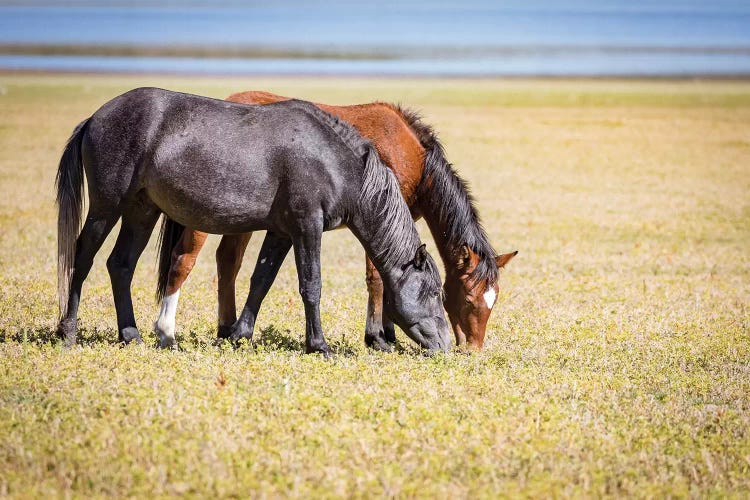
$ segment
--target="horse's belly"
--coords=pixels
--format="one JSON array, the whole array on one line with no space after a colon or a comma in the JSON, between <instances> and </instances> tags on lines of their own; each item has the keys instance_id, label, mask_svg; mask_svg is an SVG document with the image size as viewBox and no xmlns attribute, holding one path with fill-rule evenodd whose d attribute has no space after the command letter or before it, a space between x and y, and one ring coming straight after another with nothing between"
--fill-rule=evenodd
<instances>
[{"instance_id":1,"label":"horse's belly","mask_svg":"<svg viewBox=\"0 0 750 500\"><path fill-rule=\"evenodd\" d=\"M217 234L227 234L247 232L267 228L270 221L269 215L277 187L264 178L239 179L224 175L220 172L199 171L184 175L162 171L148 177L146 188L149 196L165 214L174 220L188 227L205 232Z\"/></svg>"},{"instance_id":2,"label":"horse's belly","mask_svg":"<svg viewBox=\"0 0 750 500\"><path fill-rule=\"evenodd\" d=\"M271 228L271 222L265 213L257 211L244 211L240 210L224 211L216 210L210 205L194 205L190 206L169 206L166 210L162 209L167 216L183 225L203 232L215 234L236 234Z\"/></svg>"}]
</instances>

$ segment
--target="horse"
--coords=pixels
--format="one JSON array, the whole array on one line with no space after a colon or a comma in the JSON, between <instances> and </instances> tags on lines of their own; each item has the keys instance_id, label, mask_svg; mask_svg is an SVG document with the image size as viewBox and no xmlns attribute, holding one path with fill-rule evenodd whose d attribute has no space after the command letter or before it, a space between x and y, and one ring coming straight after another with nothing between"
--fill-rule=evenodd
<instances>
[{"instance_id":1,"label":"horse","mask_svg":"<svg viewBox=\"0 0 750 500\"><path fill-rule=\"evenodd\" d=\"M384 280L388 313L420 347L430 352L450 349L451 339L440 301L440 281L436 265L421 243L407 206L401 196L395 176L381 162L375 148L351 126L311 104L296 100L265 106L252 106L154 88L137 88L112 99L74 129L61 158L57 176L58 230L58 290L60 317L57 333L70 345L74 344L81 288L99 248L118 219L122 218L120 233L107 263L117 312L118 340L143 342L134 317L130 288L135 266L161 213L177 223L208 233L237 234L263 229L268 231L267 243L281 256L293 247L306 319L305 353L330 354L320 323L319 301L321 296L320 255L322 232L345 224L362 243ZM89 211L80 233L84 171L89 193ZM248 336L247 324L240 318L231 329L234 340Z\"/></svg>"},{"instance_id":2,"label":"horse","mask_svg":"<svg viewBox=\"0 0 750 500\"><path fill-rule=\"evenodd\" d=\"M373 143L383 161L396 174L402 194L415 219L423 216L438 247L445 269L444 304L454 331L456 342L479 350L483 347L487 323L498 294L498 269L504 267L518 252L496 255L481 225L474 201L465 183L445 158L444 150L433 129L422 121L417 113L388 103L376 102L361 105L337 106L315 103L319 108L348 122ZM176 309L180 289L194 265L207 235L195 229L177 233L167 220L162 228L162 240L157 297L162 303L159 316L154 325L156 332L168 343L173 343ZM225 338L236 319L235 294L235 280L252 233L224 236L216 252L218 283L219 320L218 337ZM375 265L366 258L366 283L369 292L365 341L368 346L389 352L395 339L393 324L383 312L383 283ZM263 244L252 279L249 316L255 317L275 273L265 263L270 261ZM290 98L262 91L247 91L228 96L227 101L249 104L269 104L286 101Z\"/></svg>"}]
</instances>

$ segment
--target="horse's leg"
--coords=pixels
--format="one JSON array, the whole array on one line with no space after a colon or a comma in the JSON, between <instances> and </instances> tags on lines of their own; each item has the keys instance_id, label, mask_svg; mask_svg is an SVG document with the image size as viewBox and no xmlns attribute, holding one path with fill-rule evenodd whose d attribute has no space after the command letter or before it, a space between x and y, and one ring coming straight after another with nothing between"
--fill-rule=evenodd
<instances>
[{"instance_id":1,"label":"horse's leg","mask_svg":"<svg viewBox=\"0 0 750 500\"><path fill-rule=\"evenodd\" d=\"M239 319L230 329L232 341L236 341L242 338L252 339L255 322L262 302L275 279L282 264L292 245L291 240L275 233L268 232L263 242L251 280L251 285L247 300Z\"/></svg>"},{"instance_id":2,"label":"horse's leg","mask_svg":"<svg viewBox=\"0 0 750 500\"><path fill-rule=\"evenodd\" d=\"M130 288L134 271L138 260L147 243L160 214L159 210L154 206L149 206L139 203L138 211L126 212L123 216L121 228L113 250L107 261L107 265L112 285L118 325L118 340L128 343L132 341L143 342L139 332L138 332L134 315Z\"/></svg>"},{"instance_id":3,"label":"horse's leg","mask_svg":"<svg viewBox=\"0 0 750 500\"><path fill-rule=\"evenodd\" d=\"M176 312L181 287L189 275L207 238L207 234L186 228L172 252L171 259L171 265L168 276L167 287L162 303L159 316L154 324L154 330L159 335L161 349L176 346L175 334Z\"/></svg>"},{"instance_id":4,"label":"horse's leg","mask_svg":"<svg viewBox=\"0 0 750 500\"><path fill-rule=\"evenodd\" d=\"M73 272L69 291L67 312L65 317L61 319L57 328L57 336L65 340L65 345L70 346L74 345L76 341L77 315L80 300L82 285L92 266L94 257L98 251L118 219L120 215L108 216L92 215L90 210L86 221L76 241L76 249Z\"/></svg>"},{"instance_id":5,"label":"horse's leg","mask_svg":"<svg viewBox=\"0 0 750 500\"><path fill-rule=\"evenodd\" d=\"M383 327L384 337L387 342L391 344L395 344L396 340L395 327L393 322L389 316L383 311L382 317L382 321Z\"/></svg>"},{"instance_id":6,"label":"horse's leg","mask_svg":"<svg viewBox=\"0 0 750 500\"><path fill-rule=\"evenodd\" d=\"M320 319L319 305L321 293L320 257L322 233L322 221L317 225L306 229L293 239L294 250L299 282L299 290L305 307L306 325L306 353L321 353L328 356L331 351L324 338Z\"/></svg>"},{"instance_id":7,"label":"horse's leg","mask_svg":"<svg viewBox=\"0 0 750 500\"><path fill-rule=\"evenodd\" d=\"M231 332L231 327L236 321L235 283L237 275L241 266L245 251L253 233L246 233L235 235L224 235L216 251L216 259L218 279L218 338L228 338Z\"/></svg>"},{"instance_id":8,"label":"horse's leg","mask_svg":"<svg viewBox=\"0 0 750 500\"><path fill-rule=\"evenodd\" d=\"M366 257L366 280L368 291L367 316L366 321L365 341L367 346L377 350L388 352L393 350L391 343L395 343L395 330L392 322L383 311L383 285L382 280L377 270L369 257Z\"/></svg>"}]
</instances>

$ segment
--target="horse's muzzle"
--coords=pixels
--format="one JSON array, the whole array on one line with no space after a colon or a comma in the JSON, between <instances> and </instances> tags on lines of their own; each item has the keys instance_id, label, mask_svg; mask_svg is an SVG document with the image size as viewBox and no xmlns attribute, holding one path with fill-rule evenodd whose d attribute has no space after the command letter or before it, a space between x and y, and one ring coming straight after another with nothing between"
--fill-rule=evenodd
<instances>
[{"instance_id":1,"label":"horse's muzzle","mask_svg":"<svg viewBox=\"0 0 750 500\"><path fill-rule=\"evenodd\" d=\"M409 328L408 334L414 340L424 349L430 354L441 352L447 352L451 347L451 336L448 324L444 318L438 317L431 320L422 321Z\"/></svg>"}]
</instances>

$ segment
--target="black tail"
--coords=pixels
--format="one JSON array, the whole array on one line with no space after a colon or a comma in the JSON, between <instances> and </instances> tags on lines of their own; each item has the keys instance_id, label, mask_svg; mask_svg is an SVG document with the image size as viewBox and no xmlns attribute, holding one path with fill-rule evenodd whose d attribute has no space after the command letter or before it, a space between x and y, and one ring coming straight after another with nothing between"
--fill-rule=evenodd
<instances>
[{"instance_id":1,"label":"black tail","mask_svg":"<svg viewBox=\"0 0 750 500\"><path fill-rule=\"evenodd\" d=\"M82 215L84 171L81 155L81 144L88 122L88 118L77 126L67 143L59 164L56 180L58 215L58 296L60 319L66 317L71 282L76 250L76 241L80 231Z\"/></svg>"},{"instance_id":2,"label":"black tail","mask_svg":"<svg viewBox=\"0 0 750 500\"><path fill-rule=\"evenodd\" d=\"M165 295L168 283L169 272L171 267L171 263L172 251L185 230L186 227L176 222L164 215L162 221L158 242L159 249L158 276L156 295L157 302L161 302Z\"/></svg>"}]
</instances>

